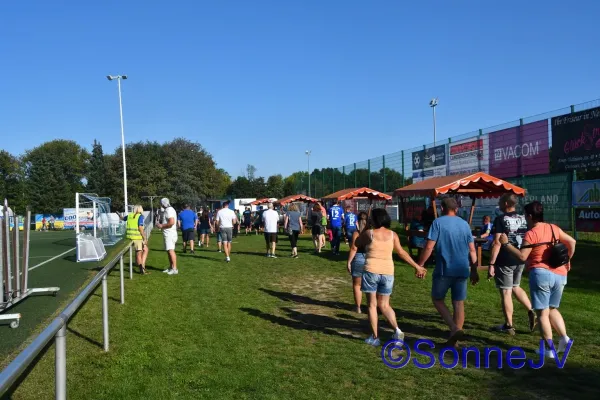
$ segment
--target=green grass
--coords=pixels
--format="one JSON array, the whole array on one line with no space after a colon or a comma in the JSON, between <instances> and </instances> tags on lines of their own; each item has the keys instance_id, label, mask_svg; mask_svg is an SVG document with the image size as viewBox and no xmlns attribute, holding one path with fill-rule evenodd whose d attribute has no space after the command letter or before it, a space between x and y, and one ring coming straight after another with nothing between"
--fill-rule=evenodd
<instances>
[{"instance_id":1,"label":"green grass","mask_svg":"<svg viewBox=\"0 0 600 400\"><path fill-rule=\"evenodd\" d=\"M180 275L168 277L160 272L167 263L159 233L152 237L149 264L153 273L126 281L126 305L119 305L118 270L109 277L111 350L105 354L101 348L102 335L100 290L94 295L69 324L68 345L68 392L71 399L385 399L389 398L428 399L482 399L517 397L531 399L597 398L600 390L600 347L598 314L600 273L596 267L597 248L584 244L578 249L561 308L570 334L576 340L565 368L560 370L549 362L540 370L476 369L471 359L468 368L443 369L438 365L428 370L420 370L412 365L396 370L387 367L381 362L380 351L363 343L368 334L366 315L352 313L352 293L343 258L312 255L307 236L301 239L301 258L296 261L282 256L289 254L288 241L280 241L279 260L265 259L263 237L240 237L235 244L231 264L224 264L223 255L215 252L215 248L198 250L196 256L179 254ZM483 279L478 286L470 287L466 308L467 346L523 347L531 358L538 341L537 335L526 332L526 312L516 307L515 319L518 335L511 337L489 331L491 327L502 322L499 297L492 283ZM445 341L447 331L430 302L431 276L424 281L415 279L411 268L397 262L395 286L391 301L409 343L419 338L429 338L439 345ZM54 353L51 347L11 397L15 399L47 399L54 395ZM381 318L382 339L387 340L392 334Z\"/></svg>"}]
</instances>

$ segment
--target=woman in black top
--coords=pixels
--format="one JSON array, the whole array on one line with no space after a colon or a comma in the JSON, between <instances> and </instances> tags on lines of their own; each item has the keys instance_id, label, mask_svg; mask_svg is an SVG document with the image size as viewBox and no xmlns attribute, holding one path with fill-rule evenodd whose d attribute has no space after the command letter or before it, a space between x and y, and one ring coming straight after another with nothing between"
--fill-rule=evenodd
<instances>
[{"instance_id":1,"label":"woman in black top","mask_svg":"<svg viewBox=\"0 0 600 400\"><path fill-rule=\"evenodd\" d=\"M324 214L323 214L321 206L318 203L313 206L311 217L312 227L312 234L314 247L316 253L321 253L322 245L320 237L323 231L322 222L322 218Z\"/></svg>"}]
</instances>

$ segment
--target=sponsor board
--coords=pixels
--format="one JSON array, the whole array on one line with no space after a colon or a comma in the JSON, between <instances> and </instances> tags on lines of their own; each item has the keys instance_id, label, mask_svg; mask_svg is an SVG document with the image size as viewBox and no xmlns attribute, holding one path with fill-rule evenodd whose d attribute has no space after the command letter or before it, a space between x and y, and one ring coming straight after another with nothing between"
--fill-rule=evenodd
<instances>
[{"instance_id":1,"label":"sponsor board","mask_svg":"<svg viewBox=\"0 0 600 400\"><path fill-rule=\"evenodd\" d=\"M64 219L62 215L42 214L36 214L34 218L35 218L35 222L36 230L42 230L45 221L46 229L64 229Z\"/></svg>"},{"instance_id":2,"label":"sponsor board","mask_svg":"<svg viewBox=\"0 0 600 400\"><path fill-rule=\"evenodd\" d=\"M495 132L489 133L489 173L495 177L504 178L515 177L525 175L530 175L547 174L549 171L549 146L548 123L546 119L538 122L527 124Z\"/></svg>"},{"instance_id":3,"label":"sponsor board","mask_svg":"<svg viewBox=\"0 0 600 400\"><path fill-rule=\"evenodd\" d=\"M579 208L575 210L575 216L576 230L582 232L600 232L600 209L586 208Z\"/></svg>"},{"instance_id":4,"label":"sponsor board","mask_svg":"<svg viewBox=\"0 0 600 400\"><path fill-rule=\"evenodd\" d=\"M572 185L573 186L572 193L572 202L573 206L586 207L584 206L600 207L600 180L590 180L588 181L574 181Z\"/></svg>"},{"instance_id":5,"label":"sponsor board","mask_svg":"<svg viewBox=\"0 0 600 400\"><path fill-rule=\"evenodd\" d=\"M94 225L94 213L92 208L79 208L79 222L80 228L89 229L93 229ZM64 229L74 229L76 225L76 219L77 214L75 208L66 208L63 210L64 220Z\"/></svg>"},{"instance_id":6,"label":"sponsor board","mask_svg":"<svg viewBox=\"0 0 600 400\"><path fill-rule=\"evenodd\" d=\"M445 144L434 147L412 152L412 160L413 182L421 181L428 178L440 176L445 176L447 172L446 146Z\"/></svg>"},{"instance_id":7,"label":"sponsor board","mask_svg":"<svg viewBox=\"0 0 600 400\"><path fill-rule=\"evenodd\" d=\"M488 135L478 137L464 140L449 144L449 175L483 172L489 172L489 146Z\"/></svg>"},{"instance_id":8,"label":"sponsor board","mask_svg":"<svg viewBox=\"0 0 600 400\"><path fill-rule=\"evenodd\" d=\"M552 153L553 167L553 172L558 172L600 167L600 107L575 113L566 114L561 116L552 118L551 122L552 130L552 137L553 149Z\"/></svg>"}]
</instances>

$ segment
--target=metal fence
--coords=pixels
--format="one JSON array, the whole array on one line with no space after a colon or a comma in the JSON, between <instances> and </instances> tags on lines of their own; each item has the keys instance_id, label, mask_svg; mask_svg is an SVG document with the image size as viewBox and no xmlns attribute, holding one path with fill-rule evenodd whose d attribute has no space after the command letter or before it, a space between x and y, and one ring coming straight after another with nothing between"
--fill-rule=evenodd
<instances>
[{"instance_id":1,"label":"metal fence","mask_svg":"<svg viewBox=\"0 0 600 400\"><path fill-rule=\"evenodd\" d=\"M109 352L108 290L107 277L114 267L119 263L120 279L120 303L125 304L125 290L124 257L127 252L129 253L129 279L133 279L133 248L130 242L126 247L119 252L113 259L109 261L87 286L80 291L72 302L67 305L64 309L0 374L0 397L4 396L9 390L13 389L18 380L34 362L54 338L55 350L55 398L61 400L67 399L67 378L66 365L67 361L66 342L67 326L71 318L84 304L101 283L102 290L103 350ZM146 237L150 239L150 234L153 228L153 214L145 222Z\"/></svg>"},{"instance_id":2,"label":"metal fence","mask_svg":"<svg viewBox=\"0 0 600 400\"><path fill-rule=\"evenodd\" d=\"M583 103L477 130L431 143L339 167L327 167L311 171L310 184L310 193L315 197L321 197L342 189L365 186L388 193L415 181L438 175L449 175L482 170L500 178L512 178L550 173L553 169L551 164L552 130L550 123L551 118L600 106L600 99ZM447 160L425 169L422 164L416 166L415 159L424 151L430 151L440 146L445 146ZM308 193L308 174L295 181L296 193ZM480 152L477 162L465 160L464 155L470 151Z\"/></svg>"}]
</instances>

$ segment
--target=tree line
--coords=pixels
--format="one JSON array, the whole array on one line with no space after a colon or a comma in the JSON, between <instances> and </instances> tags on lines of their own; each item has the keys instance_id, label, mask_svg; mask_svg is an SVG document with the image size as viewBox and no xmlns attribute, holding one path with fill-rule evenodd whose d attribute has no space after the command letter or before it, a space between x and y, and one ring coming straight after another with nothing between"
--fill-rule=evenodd
<instances>
[{"instance_id":1,"label":"tree line","mask_svg":"<svg viewBox=\"0 0 600 400\"><path fill-rule=\"evenodd\" d=\"M180 137L164 144L153 141L130 143L126 145L126 154L128 189L128 203L150 206L149 200L143 197L154 195L168 197L177 207L187 202L194 206L199 206L212 199L237 198L280 198L293 194L308 193L308 172L300 171L285 177L279 174L265 178L257 175L257 169L251 165L247 166L245 175L232 180L229 173L218 167L212 156L199 144ZM75 207L75 193L92 193L111 198L113 211L123 209L123 163L121 147L117 147L112 153L105 153L101 143L95 140L91 152L72 140L54 140L41 144L18 157L0 149L0 199L7 198L12 209L22 215L26 206L31 206L32 213L61 213L63 208ZM359 169L345 174L337 169L328 168L311 171L310 194L319 197L345 188L368 186L377 190L393 190L406 184L401 174L388 168L377 171Z\"/></svg>"}]
</instances>

